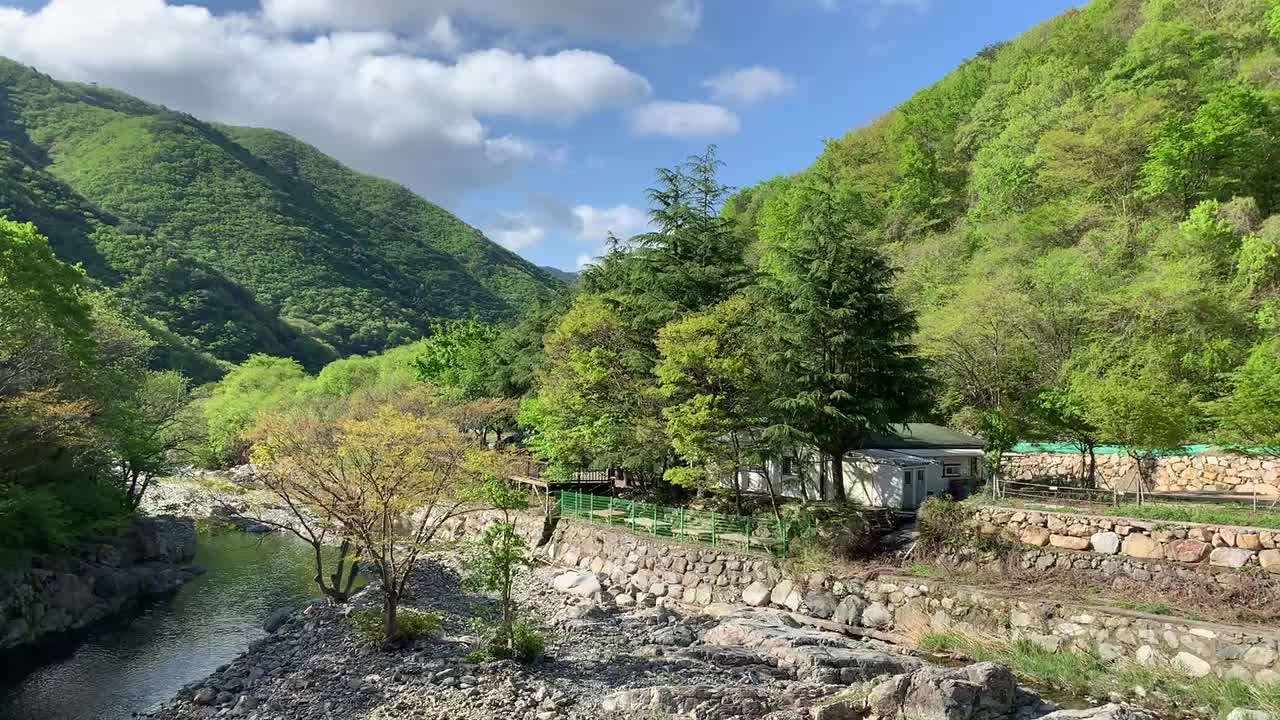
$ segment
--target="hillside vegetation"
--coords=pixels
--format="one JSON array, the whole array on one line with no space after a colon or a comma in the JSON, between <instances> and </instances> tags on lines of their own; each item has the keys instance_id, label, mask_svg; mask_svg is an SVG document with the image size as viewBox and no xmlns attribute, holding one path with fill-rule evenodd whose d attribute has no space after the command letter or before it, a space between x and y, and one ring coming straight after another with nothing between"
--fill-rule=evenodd
<instances>
[{"instance_id":1,"label":"hillside vegetation","mask_svg":"<svg viewBox=\"0 0 1280 720\"><path fill-rule=\"evenodd\" d=\"M91 280L110 288L162 335L169 335L161 359L200 378L218 374L217 360L239 362L256 352L294 357L313 369L336 356L379 350L425 335L433 321L461 316L500 321L515 317L529 301L549 298L561 284L554 277L487 240L480 232L397 184L355 173L311 147L279 132L213 125L100 87L58 82L30 68L0 58L0 212L14 220L35 222L64 261L83 264Z\"/></svg>"},{"instance_id":2,"label":"hillside vegetation","mask_svg":"<svg viewBox=\"0 0 1280 720\"><path fill-rule=\"evenodd\" d=\"M941 384L935 411L955 424L1010 436L1041 434L1087 444L1099 440L1146 447L1225 438L1251 444L1280 435L1280 392L1261 380L1280 367L1280 8L1271 0L1096 0L998 46L989 47L872 124L830 142L813 167L799 176L777 178L738 192L725 208L744 242L754 244L787 223L788 198L811 176L831 174L859 216L847 235L877 244L899 270L898 294L919 313L918 341Z\"/></svg>"}]
</instances>

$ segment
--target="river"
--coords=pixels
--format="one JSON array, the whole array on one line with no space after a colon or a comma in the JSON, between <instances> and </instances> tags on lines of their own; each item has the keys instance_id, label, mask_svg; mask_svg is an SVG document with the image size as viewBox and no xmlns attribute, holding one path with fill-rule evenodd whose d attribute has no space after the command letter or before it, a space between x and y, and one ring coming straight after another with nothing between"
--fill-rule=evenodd
<instances>
[{"instance_id":1,"label":"river","mask_svg":"<svg viewBox=\"0 0 1280 720\"><path fill-rule=\"evenodd\" d=\"M310 547L292 537L275 534L260 537L237 532L201 534L195 562L208 570L171 596L152 601L130 616L109 621L90 630L81 642L56 654L40 658L34 668L5 668L0 681L0 720L120 720L172 697L185 684L204 677L245 650L251 641L263 636L262 623L277 608L297 605L318 594L313 582L314 569Z\"/></svg>"}]
</instances>

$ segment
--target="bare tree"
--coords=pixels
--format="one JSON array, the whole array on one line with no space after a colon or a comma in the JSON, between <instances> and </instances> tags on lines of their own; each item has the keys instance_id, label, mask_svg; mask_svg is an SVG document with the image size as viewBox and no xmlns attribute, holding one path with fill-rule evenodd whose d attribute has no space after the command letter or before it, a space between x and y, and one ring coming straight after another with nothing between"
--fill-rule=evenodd
<instances>
[{"instance_id":1,"label":"bare tree","mask_svg":"<svg viewBox=\"0 0 1280 720\"><path fill-rule=\"evenodd\" d=\"M383 399L360 397L344 402L337 413L292 412L267 416L260 421L254 459L271 478L267 483L296 515L310 514L315 519L317 533L329 533L358 548L381 582L384 596L385 637L391 642L398 634L397 609L417 560L446 521L475 509L481 486L473 453L485 452L467 439L429 400L407 409L404 402L388 403Z\"/></svg>"}]
</instances>

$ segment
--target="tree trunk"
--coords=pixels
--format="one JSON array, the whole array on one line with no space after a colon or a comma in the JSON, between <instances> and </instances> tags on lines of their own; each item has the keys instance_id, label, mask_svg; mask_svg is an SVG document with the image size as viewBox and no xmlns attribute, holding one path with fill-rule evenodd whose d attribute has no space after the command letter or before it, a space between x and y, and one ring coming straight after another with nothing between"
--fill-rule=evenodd
<instances>
[{"instance_id":1,"label":"tree trunk","mask_svg":"<svg viewBox=\"0 0 1280 720\"><path fill-rule=\"evenodd\" d=\"M843 463L844 451L843 450L831 454L831 467L832 499L837 502L846 502L846 496L843 478Z\"/></svg>"},{"instance_id":2,"label":"tree trunk","mask_svg":"<svg viewBox=\"0 0 1280 720\"><path fill-rule=\"evenodd\" d=\"M735 464L733 472L734 478L735 511L739 515L743 515L742 502L741 477L741 466Z\"/></svg>"},{"instance_id":3,"label":"tree trunk","mask_svg":"<svg viewBox=\"0 0 1280 720\"><path fill-rule=\"evenodd\" d=\"M1095 447L1093 443L1088 443L1088 454L1089 458L1088 465L1088 482L1090 487L1097 488L1096 471L1096 460Z\"/></svg>"},{"instance_id":4,"label":"tree trunk","mask_svg":"<svg viewBox=\"0 0 1280 720\"><path fill-rule=\"evenodd\" d=\"M398 620L397 616L398 604L398 598L394 593L386 592L384 587L384 643L389 645L394 644L394 639L398 633Z\"/></svg>"}]
</instances>

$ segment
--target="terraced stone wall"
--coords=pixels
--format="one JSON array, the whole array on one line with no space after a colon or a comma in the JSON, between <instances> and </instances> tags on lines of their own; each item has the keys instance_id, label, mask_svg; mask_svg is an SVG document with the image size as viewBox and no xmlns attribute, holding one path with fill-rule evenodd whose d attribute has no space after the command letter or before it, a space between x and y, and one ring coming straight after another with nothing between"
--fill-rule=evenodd
<instances>
[{"instance_id":1,"label":"terraced stone wall","mask_svg":"<svg viewBox=\"0 0 1280 720\"><path fill-rule=\"evenodd\" d=\"M1167 492L1201 491L1273 497L1280 495L1280 461L1226 453L1203 453L1195 455L1170 456L1159 459L1153 479L1156 491ZM1006 478L1022 481L1035 481L1081 478L1085 473L1086 463L1081 455L1069 453L1019 453L1005 455L1003 469ZM1118 454L1095 455L1095 477L1100 487L1127 490L1134 488L1137 477L1136 464L1130 456Z\"/></svg>"}]
</instances>

